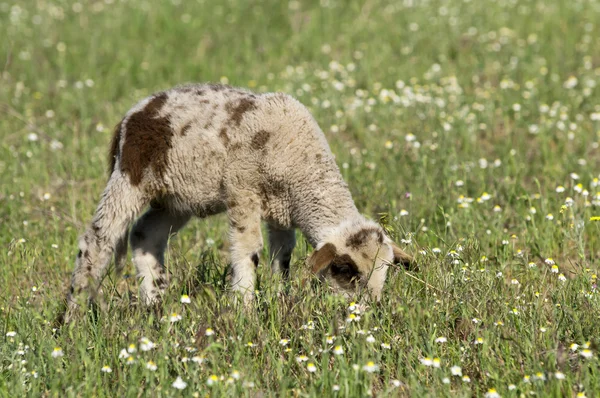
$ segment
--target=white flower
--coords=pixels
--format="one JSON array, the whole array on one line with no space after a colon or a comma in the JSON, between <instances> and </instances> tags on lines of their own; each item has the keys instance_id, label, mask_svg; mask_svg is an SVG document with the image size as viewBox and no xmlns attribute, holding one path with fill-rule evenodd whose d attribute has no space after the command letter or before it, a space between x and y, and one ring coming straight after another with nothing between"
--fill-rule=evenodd
<instances>
[{"instance_id":1,"label":"white flower","mask_svg":"<svg viewBox=\"0 0 600 398\"><path fill-rule=\"evenodd\" d=\"M59 347L55 347L51 355L54 358L56 358L64 356L63 350Z\"/></svg>"},{"instance_id":2,"label":"white flower","mask_svg":"<svg viewBox=\"0 0 600 398\"><path fill-rule=\"evenodd\" d=\"M515 390L516 389L516 385L512 384L509 384L508 386L508 390L511 391Z\"/></svg>"},{"instance_id":3,"label":"white flower","mask_svg":"<svg viewBox=\"0 0 600 398\"><path fill-rule=\"evenodd\" d=\"M140 346L139 346L142 351L149 351L156 347L155 343L154 343L147 338L146 337L142 337L140 340Z\"/></svg>"},{"instance_id":4,"label":"white flower","mask_svg":"<svg viewBox=\"0 0 600 398\"><path fill-rule=\"evenodd\" d=\"M119 354L119 359L124 359L130 356L129 355L129 354L127 350L126 349L122 349Z\"/></svg>"},{"instance_id":5,"label":"white flower","mask_svg":"<svg viewBox=\"0 0 600 398\"><path fill-rule=\"evenodd\" d=\"M471 381L470 377L466 375L465 374L462 378L463 382L468 383L472 382Z\"/></svg>"},{"instance_id":6,"label":"white flower","mask_svg":"<svg viewBox=\"0 0 600 398\"><path fill-rule=\"evenodd\" d=\"M335 347L334 346L333 353L336 355L342 355L344 352L343 347L339 345Z\"/></svg>"},{"instance_id":7,"label":"white flower","mask_svg":"<svg viewBox=\"0 0 600 398\"><path fill-rule=\"evenodd\" d=\"M564 276L565 275L561 273L560 275L559 273L558 279L559 281L564 282L568 279Z\"/></svg>"},{"instance_id":8,"label":"white flower","mask_svg":"<svg viewBox=\"0 0 600 398\"><path fill-rule=\"evenodd\" d=\"M32 133L28 134L28 140L32 142L35 142L39 140L37 139L39 139L37 134L35 133Z\"/></svg>"},{"instance_id":9,"label":"white flower","mask_svg":"<svg viewBox=\"0 0 600 398\"><path fill-rule=\"evenodd\" d=\"M583 357L588 359L593 357L593 355L592 351L588 349L583 349L585 350L580 351L580 355Z\"/></svg>"},{"instance_id":10,"label":"white flower","mask_svg":"<svg viewBox=\"0 0 600 398\"><path fill-rule=\"evenodd\" d=\"M492 388L488 390L488 391L485 395L486 398L499 398L501 397L499 393L493 388Z\"/></svg>"},{"instance_id":11,"label":"white flower","mask_svg":"<svg viewBox=\"0 0 600 398\"><path fill-rule=\"evenodd\" d=\"M15 337L17 333L14 331L10 331L6 333L6 336L9 337Z\"/></svg>"},{"instance_id":12,"label":"white flower","mask_svg":"<svg viewBox=\"0 0 600 398\"><path fill-rule=\"evenodd\" d=\"M199 356L195 356L190 359L194 362L198 364L202 364L204 362L204 358Z\"/></svg>"},{"instance_id":13,"label":"white flower","mask_svg":"<svg viewBox=\"0 0 600 398\"><path fill-rule=\"evenodd\" d=\"M316 372L317 370L316 365L315 367L314 363L308 363L307 366L307 370L312 373Z\"/></svg>"},{"instance_id":14,"label":"white flower","mask_svg":"<svg viewBox=\"0 0 600 398\"><path fill-rule=\"evenodd\" d=\"M455 366L457 365L450 367L451 374L455 376L462 376L462 370L460 366Z\"/></svg>"},{"instance_id":15,"label":"white flower","mask_svg":"<svg viewBox=\"0 0 600 398\"><path fill-rule=\"evenodd\" d=\"M559 371L555 372L554 376L557 380L561 380L565 379L565 374Z\"/></svg>"},{"instance_id":16,"label":"white flower","mask_svg":"<svg viewBox=\"0 0 600 398\"><path fill-rule=\"evenodd\" d=\"M182 317L181 315L176 313L172 313L169 318L170 322L173 323L174 323L182 319Z\"/></svg>"},{"instance_id":17,"label":"white flower","mask_svg":"<svg viewBox=\"0 0 600 398\"><path fill-rule=\"evenodd\" d=\"M111 373L112 371L112 369L108 366L106 365L102 367L101 371L105 373Z\"/></svg>"},{"instance_id":18,"label":"white flower","mask_svg":"<svg viewBox=\"0 0 600 398\"><path fill-rule=\"evenodd\" d=\"M371 361L370 361L365 365L364 365L362 369L367 372L371 373L376 372L379 370L379 366L373 362Z\"/></svg>"},{"instance_id":19,"label":"white flower","mask_svg":"<svg viewBox=\"0 0 600 398\"><path fill-rule=\"evenodd\" d=\"M214 330L211 328L207 328L205 332L205 336L211 336L215 334Z\"/></svg>"},{"instance_id":20,"label":"white flower","mask_svg":"<svg viewBox=\"0 0 600 398\"><path fill-rule=\"evenodd\" d=\"M187 387L187 383L184 381L182 379L179 375L176 380L172 383L172 387L181 390L185 389Z\"/></svg>"},{"instance_id":21,"label":"white flower","mask_svg":"<svg viewBox=\"0 0 600 398\"><path fill-rule=\"evenodd\" d=\"M445 343L447 342L447 338L442 336L435 339L436 344L437 343Z\"/></svg>"},{"instance_id":22,"label":"white flower","mask_svg":"<svg viewBox=\"0 0 600 398\"><path fill-rule=\"evenodd\" d=\"M391 348L390 344L386 343L381 343L381 348L384 349L391 349Z\"/></svg>"},{"instance_id":23,"label":"white flower","mask_svg":"<svg viewBox=\"0 0 600 398\"><path fill-rule=\"evenodd\" d=\"M421 365L428 366L428 367L433 365L433 360L431 358L427 357L423 358L420 358Z\"/></svg>"},{"instance_id":24,"label":"white flower","mask_svg":"<svg viewBox=\"0 0 600 398\"><path fill-rule=\"evenodd\" d=\"M281 339L279 342L280 345L283 346L287 346L289 344L289 340L287 339Z\"/></svg>"},{"instance_id":25,"label":"white flower","mask_svg":"<svg viewBox=\"0 0 600 398\"><path fill-rule=\"evenodd\" d=\"M157 369L157 364L152 361L148 361L146 364L146 368L151 371L156 371Z\"/></svg>"},{"instance_id":26,"label":"white flower","mask_svg":"<svg viewBox=\"0 0 600 398\"><path fill-rule=\"evenodd\" d=\"M444 377L442 380L442 383L445 384L450 384L450 379L448 377Z\"/></svg>"},{"instance_id":27,"label":"white flower","mask_svg":"<svg viewBox=\"0 0 600 398\"><path fill-rule=\"evenodd\" d=\"M371 335L369 335L368 337L367 335L366 341L369 343L373 343L375 342L375 338Z\"/></svg>"},{"instance_id":28,"label":"white flower","mask_svg":"<svg viewBox=\"0 0 600 398\"><path fill-rule=\"evenodd\" d=\"M214 374L210 376L209 377L207 380L207 385L211 386L218 382L218 377Z\"/></svg>"},{"instance_id":29,"label":"white flower","mask_svg":"<svg viewBox=\"0 0 600 398\"><path fill-rule=\"evenodd\" d=\"M338 391L340 390L340 386L336 384L337 385L333 385L332 388L333 391Z\"/></svg>"},{"instance_id":30,"label":"white flower","mask_svg":"<svg viewBox=\"0 0 600 398\"><path fill-rule=\"evenodd\" d=\"M181 296L180 301L182 303L187 304L191 303L191 301L190 297L186 294L185 294Z\"/></svg>"},{"instance_id":31,"label":"white flower","mask_svg":"<svg viewBox=\"0 0 600 398\"><path fill-rule=\"evenodd\" d=\"M395 387L399 387L403 385L403 384L400 380L394 379L392 381L391 379L391 384Z\"/></svg>"},{"instance_id":32,"label":"white flower","mask_svg":"<svg viewBox=\"0 0 600 398\"><path fill-rule=\"evenodd\" d=\"M128 353L135 353L136 351L136 346L134 344L130 344L127 350Z\"/></svg>"},{"instance_id":33,"label":"white flower","mask_svg":"<svg viewBox=\"0 0 600 398\"><path fill-rule=\"evenodd\" d=\"M239 371L235 370L233 370L231 374L231 377L236 380L239 380L241 376Z\"/></svg>"},{"instance_id":34,"label":"white flower","mask_svg":"<svg viewBox=\"0 0 600 398\"><path fill-rule=\"evenodd\" d=\"M435 368L440 368L441 366L441 362L440 358L434 358L432 361L432 366Z\"/></svg>"},{"instance_id":35,"label":"white flower","mask_svg":"<svg viewBox=\"0 0 600 398\"><path fill-rule=\"evenodd\" d=\"M572 343L570 346L570 350L573 352L577 351L577 350L579 347L580 346L576 343Z\"/></svg>"},{"instance_id":36,"label":"white flower","mask_svg":"<svg viewBox=\"0 0 600 398\"><path fill-rule=\"evenodd\" d=\"M303 355L296 357L296 361L299 363L306 362L308 359L308 357L304 355Z\"/></svg>"}]
</instances>

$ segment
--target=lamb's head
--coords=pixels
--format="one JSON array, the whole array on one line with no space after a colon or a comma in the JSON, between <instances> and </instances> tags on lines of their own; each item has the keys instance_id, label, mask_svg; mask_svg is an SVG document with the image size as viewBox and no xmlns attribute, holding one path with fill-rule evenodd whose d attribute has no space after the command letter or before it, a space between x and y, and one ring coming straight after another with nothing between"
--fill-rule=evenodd
<instances>
[{"instance_id":1,"label":"lamb's head","mask_svg":"<svg viewBox=\"0 0 600 398\"><path fill-rule=\"evenodd\" d=\"M412 257L401 250L386 234L382 227L371 221L362 219L344 222L327 233L327 237L320 242L308 260L313 272L323 279L327 279L335 289L348 296L363 288L367 289L372 298L380 300L389 264L402 264L406 266L412 262Z\"/></svg>"}]
</instances>

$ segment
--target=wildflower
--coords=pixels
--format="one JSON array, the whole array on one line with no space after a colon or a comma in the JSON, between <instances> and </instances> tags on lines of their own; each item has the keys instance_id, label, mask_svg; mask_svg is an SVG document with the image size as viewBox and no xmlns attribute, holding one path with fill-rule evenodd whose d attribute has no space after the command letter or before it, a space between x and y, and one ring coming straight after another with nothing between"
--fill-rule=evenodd
<instances>
[{"instance_id":1,"label":"wildflower","mask_svg":"<svg viewBox=\"0 0 600 398\"><path fill-rule=\"evenodd\" d=\"M241 376L239 371L235 370L233 370L231 374L231 377L236 380L239 380Z\"/></svg>"},{"instance_id":2,"label":"wildflower","mask_svg":"<svg viewBox=\"0 0 600 398\"><path fill-rule=\"evenodd\" d=\"M580 352L580 354L581 356L587 359L589 359L593 357L593 355L592 351L588 349L585 349Z\"/></svg>"},{"instance_id":3,"label":"wildflower","mask_svg":"<svg viewBox=\"0 0 600 398\"><path fill-rule=\"evenodd\" d=\"M181 315L176 313L172 313L169 318L170 322L173 323L174 323L182 319L182 317Z\"/></svg>"},{"instance_id":4,"label":"wildflower","mask_svg":"<svg viewBox=\"0 0 600 398\"><path fill-rule=\"evenodd\" d=\"M572 343L570 346L570 350L573 352L577 351L577 350L579 347L580 346L576 343Z\"/></svg>"},{"instance_id":5,"label":"wildflower","mask_svg":"<svg viewBox=\"0 0 600 398\"><path fill-rule=\"evenodd\" d=\"M215 334L214 330L211 328L207 328L205 331L205 336L211 336Z\"/></svg>"},{"instance_id":6,"label":"wildflower","mask_svg":"<svg viewBox=\"0 0 600 398\"><path fill-rule=\"evenodd\" d=\"M450 367L451 374L454 376L462 376L462 370L460 366L455 366L457 365Z\"/></svg>"},{"instance_id":7,"label":"wildflower","mask_svg":"<svg viewBox=\"0 0 600 398\"><path fill-rule=\"evenodd\" d=\"M600 216L592 216L591 218L590 216L590 221L600 221Z\"/></svg>"},{"instance_id":8,"label":"wildflower","mask_svg":"<svg viewBox=\"0 0 600 398\"><path fill-rule=\"evenodd\" d=\"M466 383L470 383L471 381L470 377L466 375L465 374L462 378L462 381Z\"/></svg>"},{"instance_id":9,"label":"wildflower","mask_svg":"<svg viewBox=\"0 0 600 398\"><path fill-rule=\"evenodd\" d=\"M55 347L51 355L54 358L56 358L64 356L63 350L59 347Z\"/></svg>"},{"instance_id":10,"label":"wildflower","mask_svg":"<svg viewBox=\"0 0 600 398\"><path fill-rule=\"evenodd\" d=\"M198 364L202 364L204 362L204 358L199 356L195 356L191 358L192 362L194 362Z\"/></svg>"},{"instance_id":11,"label":"wildflower","mask_svg":"<svg viewBox=\"0 0 600 398\"><path fill-rule=\"evenodd\" d=\"M364 365L362 369L367 372L369 373L373 373L378 371L379 370L379 366L374 363L375 362L370 361L365 365Z\"/></svg>"},{"instance_id":12,"label":"wildflower","mask_svg":"<svg viewBox=\"0 0 600 398\"><path fill-rule=\"evenodd\" d=\"M9 337L15 337L17 333L14 331L10 331L6 333L6 336Z\"/></svg>"},{"instance_id":13,"label":"wildflower","mask_svg":"<svg viewBox=\"0 0 600 398\"><path fill-rule=\"evenodd\" d=\"M326 339L326 343L329 344L333 344L333 343L336 338L335 336L327 336Z\"/></svg>"},{"instance_id":14,"label":"wildflower","mask_svg":"<svg viewBox=\"0 0 600 398\"><path fill-rule=\"evenodd\" d=\"M551 267L551 272L554 273L558 273L559 271L559 269L557 265L556 264Z\"/></svg>"},{"instance_id":15,"label":"wildflower","mask_svg":"<svg viewBox=\"0 0 600 398\"><path fill-rule=\"evenodd\" d=\"M350 314L346 320L347 323L356 322L360 321L360 316L358 316L353 313L351 314Z\"/></svg>"},{"instance_id":16,"label":"wildflower","mask_svg":"<svg viewBox=\"0 0 600 398\"><path fill-rule=\"evenodd\" d=\"M530 383L530 377L529 375L525 375L523 378L523 382L526 383Z\"/></svg>"},{"instance_id":17,"label":"wildflower","mask_svg":"<svg viewBox=\"0 0 600 398\"><path fill-rule=\"evenodd\" d=\"M445 343L447 342L447 338L442 336L435 339L436 344L437 343Z\"/></svg>"},{"instance_id":18,"label":"wildflower","mask_svg":"<svg viewBox=\"0 0 600 398\"><path fill-rule=\"evenodd\" d=\"M432 366L435 368L440 368L441 366L441 362L440 358L437 358L437 357L432 360Z\"/></svg>"},{"instance_id":19,"label":"wildflower","mask_svg":"<svg viewBox=\"0 0 600 398\"><path fill-rule=\"evenodd\" d=\"M307 364L307 370L312 373L316 372L317 370L316 366L312 362Z\"/></svg>"},{"instance_id":20,"label":"wildflower","mask_svg":"<svg viewBox=\"0 0 600 398\"><path fill-rule=\"evenodd\" d=\"M139 346L142 351L149 351L156 347L155 343L154 343L147 338L146 337L142 337L140 340L140 346Z\"/></svg>"},{"instance_id":21,"label":"wildflower","mask_svg":"<svg viewBox=\"0 0 600 398\"><path fill-rule=\"evenodd\" d=\"M187 387L187 383L184 381L182 379L179 375L176 380L172 383L172 387L181 390L185 389Z\"/></svg>"},{"instance_id":22,"label":"wildflower","mask_svg":"<svg viewBox=\"0 0 600 398\"><path fill-rule=\"evenodd\" d=\"M279 342L280 345L283 346L287 346L289 342L289 340L287 339L281 339Z\"/></svg>"},{"instance_id":23,"label":"wildflower","mask_svg":"<svg viewBox=\"0 0 600 398\"><path fill-rule=\"evenodd\" d=\"M109 366L105 365L104 365L101 370L102 372L107 373L111 373L112 371L112 370Z\"/></svg>"},{"instance_id":24,"label":"wildflower","mask_svg":"<svg viewBox=\"0 0 600 398\"><path fill-rule=\"evenodd\" d=\"M552 213L550 213L546 215L546 219L551 221L552 219L553 221L554 217Z\"/></svg>"},{"instance_id":25,"label":"wildflower","mask_svg":"<svg viewBox=\"0 0 600 398\"><path fill-rule=\"evenodd\" d=\"M126 361L126 364L129 365L133 365L135 363L135 359L131 356L129 356Z\"/></svg>"},{"instance_id":26,"label":"wildflower","mask_svg":"<svg viewBox=\"0 0 600 398\"><path fill-rule=\"evenodd\" d=\"M389 382L391 383L393 387L399 387L403 385L403 384L400 380L394 379Z\"/></svg>"},{"instance_id":27,"label":"wildflower","mask_svg":"<svg viewBox=\"0 0 600 398\"><path fill-rule=\"evenodd\" d=\"M542 333L544 333L548 330L544 327L540 327L539 331Z\"/></svg>"},{"instance_id":28,"label":"wildflower","mask_svg":"<svg viewBox=\"0 0 600 398\"><path fill-rule=\"evenodd\" d=\"M381 348L384 349L389 349L387 350L391 349L391 348L390 344L385 343L381 343Z\"/></svg>"},{"instance_id":29,"label":"wildflower","mask_svg":"<svg viewBox=\"0 0 600 398\"><path fill-rule=\"evenodd\" d=\"M136 346L134 344L130 344L127 350L128 353L135 353L136 351Z\"/></svg>"},{"instance_id":30,"label":"wildflower","mask_svg":"<svg viewBox=\"0 0 600 398\"><path fill-rule=\"evenodd\" d=\"M535 380L545 381L546 379L546 377L543 372L539 372L535 374L534 379Z\"/></svg>"},{"instance_id":31,"label":"wildflower","mask_svg":"<svg viewBox=\"0 0 600 398\"><path fill-rule=\"evenodd\" d=\"M480 337L479 337L475 340L474 344L477 345L482 344L484 343L484 339Z\"/></svg>"},{"instance_id":32,"label":"wildflower","mask_svg":"<svg viewBox=\"0 0 600 398\"><path fill-rule=\"evenodd\" d=\"M555 372L554 376L557 380L561 380L565 379L565 374L559 371Z\"/></svg>"},{"instance_id":33,"label":"wildflower","mask_svg":"<svg viewBox=\"0 0 600 398\"><path fill-rule=\"evenodd\" d=\"M431 358L427 357L420 359L421 364L428 367L433 365L433 360Z\"/></svg>"},{"instance_id":34,"label":"wildflower","mask_svg":"<svg viewBox=\"0 0 600 398\"><path fill-rule=\"evenodd\" d=\"M511 282L512 285L518 285L521 283L516 279L512 279Z\"/></svg>"},{"instance_id":35,"label":"wildflower","mask_svg":"<svg viewBox=\"0 0 600 398\"><path fill-rule=\"evenodd\" d=\"M587 398L587 395L586 397L585 392L581 392L577 393L576 397L579 398Z\"/></svg>"},{"instance_id":36,"label":"wildflower","mask_svg":"<svg viewBox=\"0 0 600 398\"><path fill-rule=\"evenodd\" d=\"M129 354L126 349L122 349L119 354L119 359L124 359L128 357L129 355Z\"/></svg>"},{"instance_id":37,"label":"wildflower","mask_svg":"<svg viewBox=\"0 0 600 398\"><path fill-rule=\"evenodd\" d=\"M146 369L150 370L151 371L156 371L157 369L157 365L152 361L148 361L146 364Z\"/></svg>"},{"instance_id":38,"label":"wildflower","mask_svg":"<svg viewBox=\"0 0 600 398\"><path fill-rule=\"evenodd\" d=\"M511 391L515 390L516 389L516 385L512 384L509 384L508 386L508 390Z\"/></svg>"},{"instance_id":39,"label":"wildflower","mask_svg":"<svg viewBox=\"0 0 600 398\"><path fill-rule=\"evenodd\" d=\"M445 384L450 384L450 379L448 377L444 377L442 380L442 383Z\"/></svg>"},{"instance_id":40,"label":"wildflower","mask_svg":"<svg viewBox=\"0 0 600 398\"><path fill-rule=\"evenodd\" d=\"M339 391L340 390L340 386L336 384L332 386L332 390L335 392Z\"/></svg>"},{"instance_id":41,"label":"wildflower","mask_svg":"<svg viewBox=\"0 0 600 398\"><path fill-rule=\"evenodd\" d=\"M375 342L375 338L371 335L369 335L368 337L367 335L366 341L369 343L373 343Z\"/></svg>"},{"instance_id":42,"label":"wildflower","mask_svg":"<svg viewBox=\"0 0 600 398\"><path fill-rule=\"evenodd\" d=\"M185 294L181 296L180 301L182 303L187 304L191 303L191 301L190 297L186 294Z\"/></svg>"},{"instance_id":43,"label":"wildflower","mask_svg":"<svg viewBox=\"0 0 600 398\"><path fill-rule=\"evenodd\" d=\"M515 315L519 315L519 312L517 308L514 308L509 312Z\"/></svg>"},{"instance_id":44,"label":"wildflower","mask_svg":"<svg viewBox=\"0 0 600 398\"><path fill-rule=\"evenodd\" d=\"M529 268L535 268L537 266L536 263L532 262L529 262L528 265Z\"/></svg>"},{"instance_id":45,"label":"wildflower","mask_svg":"<svg viewBox=\"0 0 600 398\"><path fill-rule=\"evenodd\" d=\"M214 375L209 376L207 380L207 385L210 386L211 386L218 382L218 380L219 380L217 376L213 374Z\"/></svg>"},{"instance_id":46,"label":"wildflower","mask_svg":"<svg viewBox=\"0 0 600 398\"><path fill-rule=\"evenodd\" d=\"M339 345L335 347L334 346L333 353L336 355L342 355L344 352L343 347Z\"/></svg>"},{"instance_id":47,"label":"wildflower","mask_svg":"<svg viewBox=\"0 0 600 398\"><path fill-rule=\"evenodd\" d=\"M565 275L561 273L560 275L559 273L558 279L559 281L564 282L568 279L564 276Z\"/></svg>"},{"instance_id":48,"label":"wildflower","mask_svg":"<svg viewBox=\"0 0 600 398\"><path fill-rule=\"evenodd\" d=\"M485 395L486 398L499 398L501 397L499 393L498 393L496 389L492 388L488 390L488 391Z\"/></svg>"},{"instance_id":49,"label":"wildflower","mask_svg":"<svg viewBox=\"0 0 600 398\"><path fill-rule=\"evenodd\" d=\"M561 186L557 186L559 187L556 187L556 191L557 193L561 193L565 191L565 187Z\"/></svg>"},{"instance_id":50,"label":"wildflower","mask_svg":"<svg viewBox=\"0 0 600 398\"><path fill-rule=\"evenodd\" d=\"M308 359L308 357L304 355L299 355L301 356L296 357L296 361L299 363L306 362Z\"/></svg>"}]
</instances>

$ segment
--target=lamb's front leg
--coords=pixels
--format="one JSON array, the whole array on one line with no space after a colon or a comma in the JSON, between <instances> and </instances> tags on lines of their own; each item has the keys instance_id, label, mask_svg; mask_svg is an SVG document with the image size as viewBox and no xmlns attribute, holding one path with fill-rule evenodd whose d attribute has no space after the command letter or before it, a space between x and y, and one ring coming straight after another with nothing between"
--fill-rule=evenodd
<instances>
[{"instance_id":1,"label":"lamb's front leg","mask_svg":"<svg viewBox=\"0 0 600 398\"><path fill-rule=\"evenodd\" d=\"M292 252L296 243L294 229L279 229L270 225L268 227L269 239L270 259L272 262L271 267L273 273L281 273L283 278L287 279L289 275L289 270Z\"/></svg>"},{"instance_id":2,"label":"lamb's front leg","mask_svg":"<svg viewBox=\"0 0 600 398\"><path fill-rule=\"evenodd\" d=\"M236 203L228 208L228 213L230 224L231 255L232 271L232 287L234 291L239 292L243 295L243 301L245 306L250 305L252 300L254 291L256 274L256 267L258 266L260 253L263 247L263 242L261 230L261 222L260 201L252 199L247 199L242 203Z\"/></svg>"}]
</instances>

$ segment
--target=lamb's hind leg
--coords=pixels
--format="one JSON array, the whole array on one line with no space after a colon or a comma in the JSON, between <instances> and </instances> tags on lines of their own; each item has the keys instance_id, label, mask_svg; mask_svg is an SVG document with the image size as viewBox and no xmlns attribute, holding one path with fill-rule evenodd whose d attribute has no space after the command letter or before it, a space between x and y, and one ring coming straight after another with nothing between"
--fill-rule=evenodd
<instances>
[{"instance_id":1,"label":"lamb's hind leg","mask_svg":"<svg viewBox=\"0 0 600 398\"><path fill-rule=\"evenodd\" d=\"M135 224L132 230L130 239L133 253L133 261L137 270L137 275L140 280L140 298L148 305L157 302L168 286L168 278L164 268L164 254L170 234L175 233L185 225L190 218L190 214L170 212L167 208L157 205L150 208Z\"/></svg>"},{"instance_id":2,"label":"lamb's hind leg","mask_svg":"<svg viewBox=\"0 0 600 398\"><path fill-rule=\"evenodd\" d=\"M79 251L75 263L75 268L72 276L71 287L67 299L67 307L66 322L71 319L80 303L81 293L86 292L89 299L94 300L98 293L100 282L110 261L115 248L131 222L147 202L142 192L130 184L128 180L116 171L110 179L104 191L90 227L79 240Z\"/></svg>"},{"instance_id":3,"label":"lamb's hind leg","mask_svg":"<svg viewBox=\"0 0 600 398\"><path fill-rule=\"evenodd\" d=\"M270 225L268 226L269 242L270 256L272 272L275 273L281 273L284 279L287 279L289 275L289 270L292 253L296 243L294 229L284 230L286 229L279 229Z\"/></svg>"}]
</instances>

